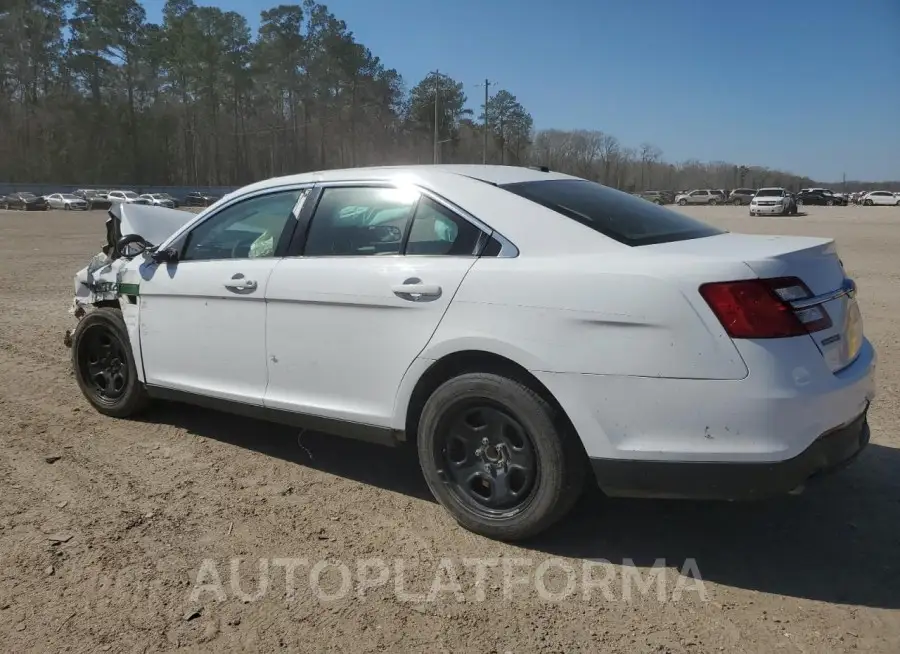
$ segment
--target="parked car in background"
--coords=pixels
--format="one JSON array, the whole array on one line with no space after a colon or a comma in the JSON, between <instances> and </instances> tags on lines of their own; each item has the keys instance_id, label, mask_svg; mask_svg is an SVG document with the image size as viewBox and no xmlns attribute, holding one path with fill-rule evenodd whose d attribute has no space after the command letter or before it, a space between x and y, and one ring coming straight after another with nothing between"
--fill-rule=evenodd
<instances>
[{"instance_id":1,"label":"parked car in background","mask_svg":"<svg viewBox=\"0 0 900 654\"><path fill-rule=\"evenodd\" d=\"M900 197L897 197L894 193L887 191L873 191L866 194L862 199L862 204L866 206L883 205L881 206L893 205L900 206Z\"/></svg>"},{"instance_id":2,"label":"parked car in background","mask_svg":"<svg viewBox=\"0 0 900 654\"><path fill-rule=\"evenodd\" d=\"M110 201L114 203L118 202L121 203L131 203L149 205L149 201L143 198L133 191L114 190L109 192L107 196Z\"/></svg>"},{"instance_id":3,"label":"parked car in background","mask_svg":"<svg viewBox=\"0 0 900 654\"><path fill-rule=\"evenodd\" d=\"M51 208L55 209L70 210L76 210L87 211L89 208L89 203L84 199L73 194L65 193L57 193L46 196L47 201Z\"/></svg>"},{"instance_id":4,"label":"parked car in background","mask_svg":"<svg viewBox=\"0 0 900 654\"><path fill-rule=\"evenodd\" d=\"M108 194L108 190L102 189L78 189L72 192L75 195L81 197L84 199L88 199L88 196L97 198L101 198L106 199Z\"/></svg>"},{"instance_id":5,"label":"parked car in background","mask_svg":"<svg viewBox=\"0 0 900 654\"><path fill-rule=\"evenodd\" d=\"M187 193L183 203L186 207L203 207L211 205L219 199L218 197L197 191Z\"/></svg>"},{"instance_id":6,"label":"parked car in background","mask_svg":"<svg viewBox=\"0 0 900 654\"><path fill-rule=\"evenodd\" d=\"M87 201L90 209L109 209L113 203L108 198L108 192L104 190L82 189L78 189L73 194Z\"/></svg>"},{"instance_id":7,"label":"parked car in background","mask_svg":"<svg viewBox=\"0 0 900 654\"><path fill-rule=\"evenodd\" d=\"M690 204L702 204L715 205L724 203L726 198L720 190L702 189L697 189L676 197L675 202L682 206Z\"/></svg>"},{"instance_id":8,"label":"parked car in background","mask_svg":"<svg viewBox=\"0 0 900 654\"><path fill-rule=\"evenodd\" d=\"M756 193L756 189L742 188L731 190L727 200L729 204L738 205L744 205L749 204Z\"/></svg>"},{"instance_id":9,"label":"parked car in background","mask_svg":"<svg viewBox=\"0 0 900 654\"><path fill-rule=\"evenodd\" d=\"M785 189L781 187L760 188L751 201L749 212L750 216L761 215L783 215L796 214L798 211L798 207L793 195Z\"/></svg>"},{"instance_id":10,"label":"parked car in background","mask_svg":"<svg viewBox=\"0 0 900 654\"><path fill-rule=\"evenodd\" d=\"M841 193L834 192L833 190L821 187L815 187L813 188L805 188L800 190L800 193L813 192L821 193L828 198L832 198L832 202L829 206L835 205L840 206L846 206L849 202L849 198Z\"/></svg>"},{"instance_id":11,"label":"parked car in background","mask_svg":"<svg viewBox=\"0 0 900 654\"><path fill-rule=\"evenodd\" d=\"M4 195L0 194L0 209L7 209L7 197Z\"/></svg>"},{"instance_id":12,"label":"parked car in background","mask_svg":"<svg viewBox=\"0 0 900 654\"><path fill-rule=\"evenodd\" d=\"M173 199L167 194L155 193L157 194L143 194L138 197L147 200L148 204L155 206L160 206L168 208L175 208L176 205Z\"/></svg>"},{"instance_id":13,"label":"parked car in background","mask_svg":"<svg viewBox=\"0 0 900 654\"><path fill-rule=\"evenodd\" d=\"M47 200L43 197L30 192L17 192L7 196L6 203L8 209L27 210L49 210L49 205Z\"/></svg>"},{"instance_id":14,"label":"parked car in background","mask_svg":"<svg viewBox=\"0 0 900 654\"><path fill-rule=\"evenodd\" d=\"M820 190L804 190L796 195L798 205L832 206L836 204L840 204L840 202L836 200L834 196L826 194Z\"/></svg>"},{"instance_id":15,"label":"parked car in background","mask_svg":"<svg viewBox=\"0 0 900 654\"><path fill-rule=\"evenodd\" d=\"M659 205L670 204L674 202L674 194L670 191L653 191L649 190L636 194L640 197Z\"/></svg>"}]
</instances>

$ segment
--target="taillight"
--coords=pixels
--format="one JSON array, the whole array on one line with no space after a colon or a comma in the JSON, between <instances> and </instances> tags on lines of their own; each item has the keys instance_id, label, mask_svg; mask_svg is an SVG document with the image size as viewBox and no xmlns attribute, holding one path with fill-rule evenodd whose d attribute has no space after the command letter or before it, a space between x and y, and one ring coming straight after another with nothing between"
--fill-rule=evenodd
<instances>
[{"instance_id":1,"label":"taillight","mask_svg":"<svg viewBox=\"0 0 900 654\"><path fill-rule=\"evenodd\" d=\"M801 309L793 309L791 302L812 297L812 293L800 279L793 277L749 280L703 284L699 290L731 338L759 339L791 337L826 329L833 324L823 306L814 306Z\"/></svg>"}]
</instances>

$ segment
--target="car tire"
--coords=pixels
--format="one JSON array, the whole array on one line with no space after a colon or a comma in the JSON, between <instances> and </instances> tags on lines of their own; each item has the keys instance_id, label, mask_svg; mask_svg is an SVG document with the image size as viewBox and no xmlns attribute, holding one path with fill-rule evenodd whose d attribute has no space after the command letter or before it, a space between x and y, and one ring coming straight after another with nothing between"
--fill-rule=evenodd
<instances>
[{"instance_id":1,"label":"car tire","mask_svg":"<svg viewBox=\"0 0 900 654\"><path fill-rule=\"evenodd\" d=\"M709 200L709 205L712 206L716 206L718 203L718 201L714 198Z\"/></svg>"},{"instance_id":2,"label":"car tire","mask_svg":"<svg viewBox=\"0 0 900 654\"><path fill-rule=\"evenodd\" d=\"M873 206L873 202L874 201L866 199L864 203L864 206Z\"/></svg>"},{"instance_id":3,"label":"car tire","mask_svg":"<svg viewBox=\"0 0 900 654\"><path fill-rule=\"evenodd\" d=\"M742 205L742 201L739 199L734 199L733 201L733 205L736 206L740 206Z\"/></svg>"},{"instance_id":4,"label":"car tire","mask_svg":"<svg viewBox=\"0 0 900 654\"><path fill-rule=\"evenodd\" d=\"M834 205L834 201L830 199L826 201L826 206L832 206Z\"/></svg>"},{"instance_id":5,"label":"car tire","mask_svg":"<svg viewBox=\"0 0 900 654\"><path fill-rule=\"evenodd\" d=\"M492 373L472 372L453 377L437 388L426 401L419 421L417 444L420 465L429 488L439 503L467 530L494 539L508 541L521 540L537 535L565 516L581 494L587 474L586 456L580 442L566 420L542 397L528 386L511 378Z\"/></svg>"},{"instance_id":6,"label":"car tire","mask_svg":"<svg viewBox=\"0 0 900 654\"><path fill-rule=\"evenodd\" d=\"M77 382L84 396L97 411L105 415L118 418L130 417L145 408L150 400L143 385L138 378L134 357L125 323L120 310L103 307L90 312L81 319L72 336L72 362Z\"/></svg>"},{"instance_id":7,"label":"car tire","mask_svg":"<svg viewBox=\"0 0 900 654\"><path fill-rule=\"evenodd\" d=\"M687 202L685 199L682 199L678 201L679 206L686 206Z\"/></svg>"}]
</instances>

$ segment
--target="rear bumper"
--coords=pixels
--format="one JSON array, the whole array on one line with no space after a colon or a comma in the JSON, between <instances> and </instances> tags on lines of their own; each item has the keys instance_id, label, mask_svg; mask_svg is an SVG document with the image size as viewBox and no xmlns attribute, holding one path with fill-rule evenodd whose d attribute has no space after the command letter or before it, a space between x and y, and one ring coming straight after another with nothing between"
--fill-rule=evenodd
<instances>
[{"instance_id":1,"label":"rear bumper","mask_svg":"<svg viewBox=\"0 0 900 654\"><path fill-rule=\"evenodd\" d=\"M592 458L591 462L598 484L607 495L625 497L654 497L661 498L741 500L762 498L786 494L813 479L843 467L853 461L869 443L870 435L866 410L850 422L823 434L805 450L793 458L773 463L745 463L646 461Z\"/></svg>"}]
</instances>

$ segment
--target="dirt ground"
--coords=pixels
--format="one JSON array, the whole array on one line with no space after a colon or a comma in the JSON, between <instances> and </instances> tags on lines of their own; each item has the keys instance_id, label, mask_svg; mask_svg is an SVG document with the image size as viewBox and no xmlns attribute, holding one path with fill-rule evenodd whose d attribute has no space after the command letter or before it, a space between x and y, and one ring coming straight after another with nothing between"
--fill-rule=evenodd
<instances>
[{"instance_id":1,"label":"dirt ground","mask_svg":"<svg viewBox=\"0 0 900 654\"><path fill-rule=\"evenodd\" d=\"M433 502L410 454L285 428L185 407L159 406L140 422L102 418L82 399L72 375L62 333L71 325L72 276L101 246L103 214L0 212L0 414L0 652L290 651L643 652L899 652L900 642L900 208L809 208L809 216L748 219L746 207L686 208L686 212L736 231L834 236L847 269L858 281L866 328L879 353L879 396L871 411L872 444L855 465L798 495L755 504L606 500L588 492L573 516L540 540L521 547L492 542L463 531ZM598 591L583 578L584 570L609 582ZM650 584L656 563L663 567L665 588ZM470 559L484 560L480 581Z\"/></svg>"}]
</instances>

